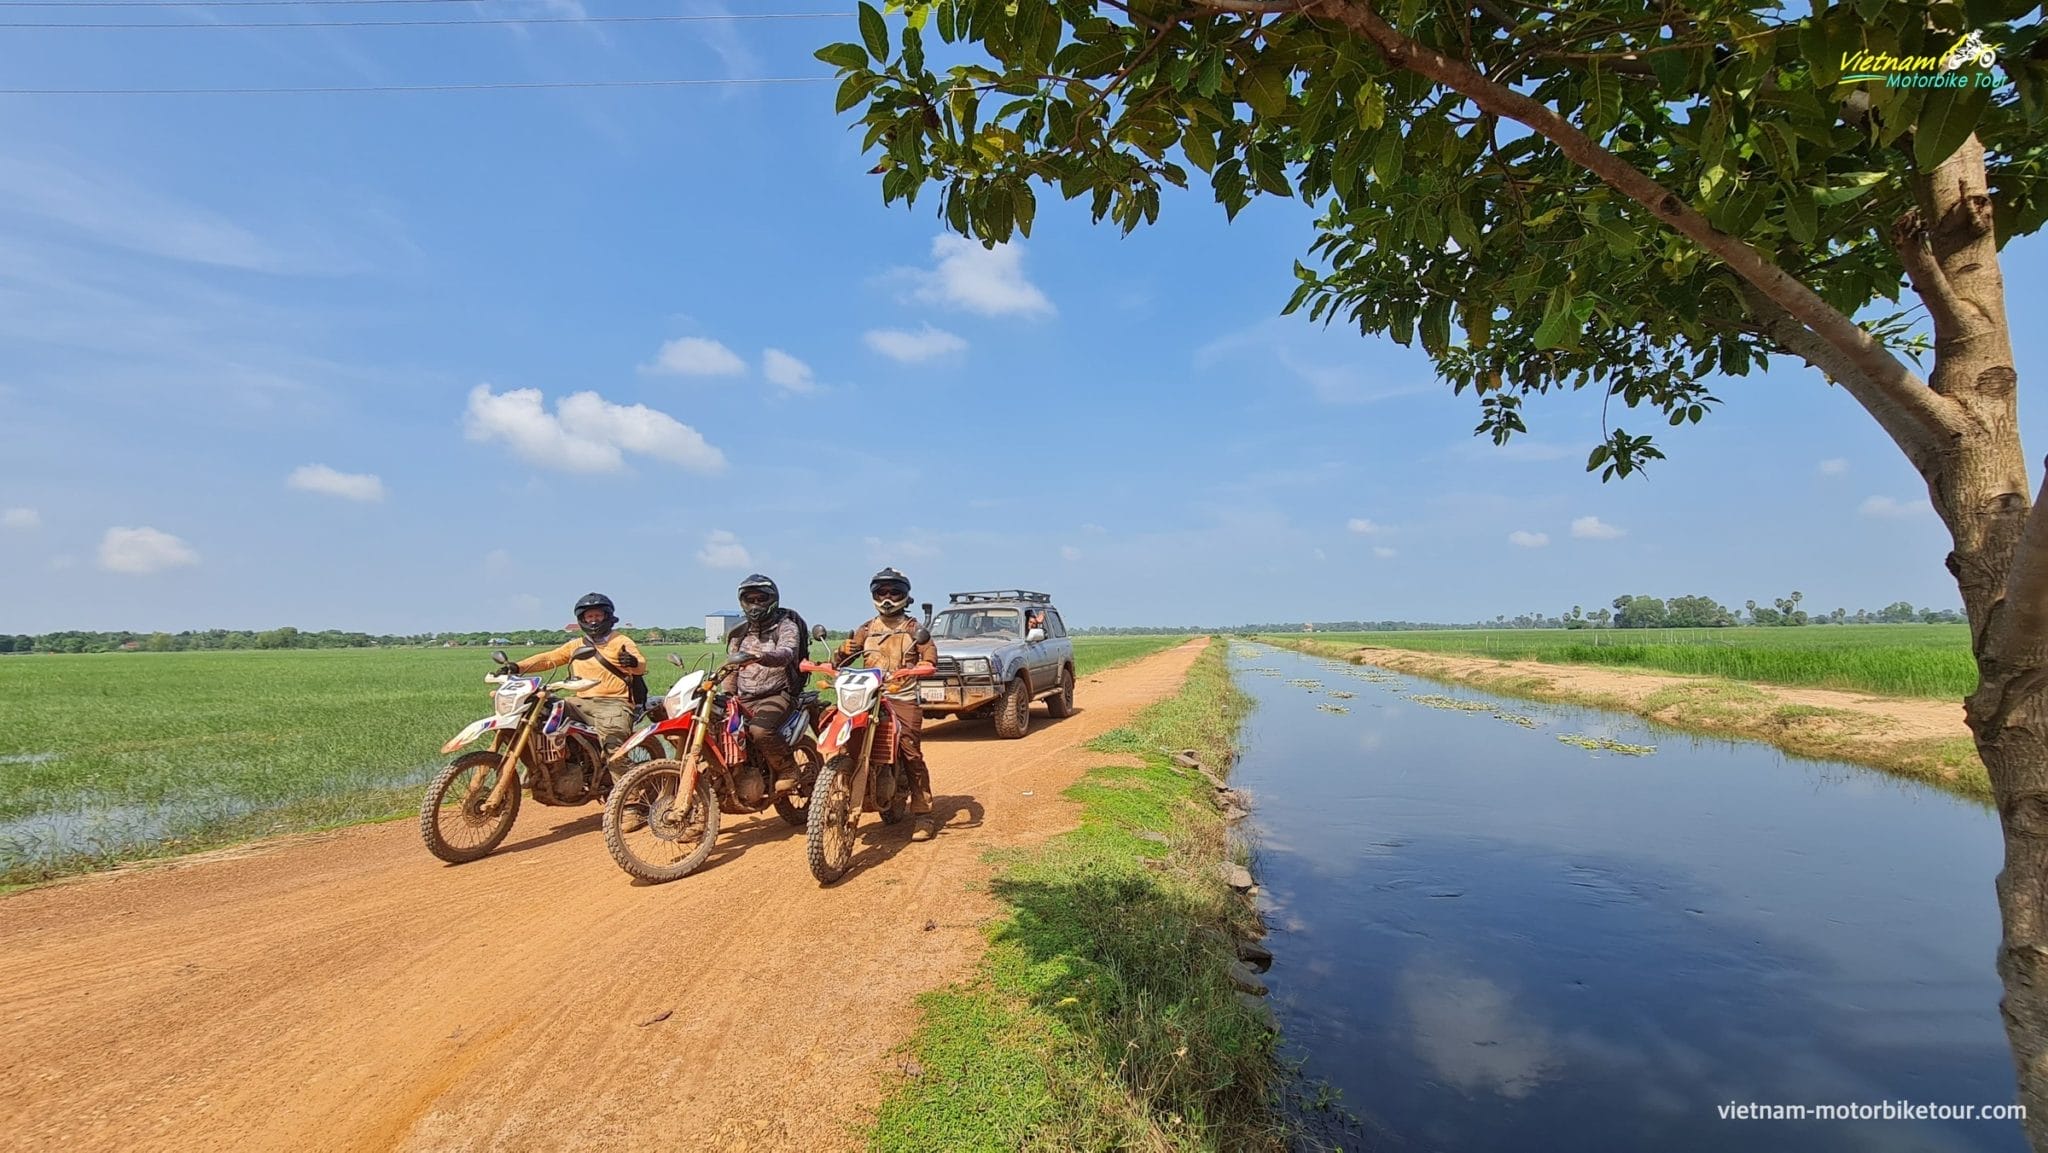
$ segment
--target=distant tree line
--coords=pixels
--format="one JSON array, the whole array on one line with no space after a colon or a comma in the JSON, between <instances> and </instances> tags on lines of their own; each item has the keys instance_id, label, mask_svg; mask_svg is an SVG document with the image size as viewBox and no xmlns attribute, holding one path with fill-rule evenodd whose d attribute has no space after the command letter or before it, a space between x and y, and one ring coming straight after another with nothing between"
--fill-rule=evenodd
<instances>
[{"instance_id":1,"label":"distant tree line","mask_svg":"<svg viewBox=\"0 0 2048 1153\"><path fill-rule=\"evenodd\" d=\"M88 653L130 651L165 652L231 650L326 649L380 647L529 647L559 645L570 635L563 630L525 630L404 634L378 634L333 630L313 632L287 627L258 631L216 629L178 632L66 631L36 635L0 634L0 653ZM702 643L705 633L699 625L676 628L630 628L621 630L642 643Z\"/></svg>"}]
</instances>

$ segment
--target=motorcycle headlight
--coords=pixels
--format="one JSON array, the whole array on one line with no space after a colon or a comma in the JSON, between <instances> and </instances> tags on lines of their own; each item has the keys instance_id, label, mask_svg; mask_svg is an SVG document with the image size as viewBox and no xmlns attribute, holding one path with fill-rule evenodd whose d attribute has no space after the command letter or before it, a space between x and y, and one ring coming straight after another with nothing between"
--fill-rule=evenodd
<instances>
[{"instance_id":1,"label":"motorcycle headlight","mask_svg":"<svg viewBox=\"0 0 2048 1153\"><path fill-rule=\"evenodd\" d=\"M847 713L858 713L866 711L871 705L876 683L870 678L862 678L857 681L842 685L837 689L836 696L841 711Z\"/></svg>"}]
</instances>

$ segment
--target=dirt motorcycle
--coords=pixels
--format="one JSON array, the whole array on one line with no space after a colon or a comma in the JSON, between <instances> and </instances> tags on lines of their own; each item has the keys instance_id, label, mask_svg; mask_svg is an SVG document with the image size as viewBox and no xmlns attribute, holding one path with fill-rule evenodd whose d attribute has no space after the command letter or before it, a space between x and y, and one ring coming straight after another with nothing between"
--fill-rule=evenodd
<instances>
[{"instance_id":1,"label":"dirt motorcycle","mask_svg":"<svg viewBox=\"0 0 2048 1153\"><path fill-rule=\"evenodd\" d=\"M819 724L818 752L825 760L815 783L808 815L806 854L810 870L822 886L838 881L850 867L856 828L862 813L878 812L884 824L896 824L907 815L912 785L911 769L899 756L896 723L886 707L883 691L887 681L932 675L936 668L929 664L906 667L891 675L883 670L803 662L802 670L832 676L836 704L828 708ZM921 629L918 638L920 645L930 636Z\"/></svg>"},{"instance_id":2,"label":"dirt motorcycle","mask_svg":"<svg viewBox=\"0 0 2048 1153\"><path fill-rule=\"evenodd\" d=\"M435 857L454 864L478 860L495 850L514 826L524 790L539 804L575 808L603 796L612 783L613 770L602 755L602 737L555 694L580 691L598 682L577 678L549 681L535 675L493 674L483 679L493 686L493 714L470 724L441 748L445 755L490 733L490 746L458 756L430 781L421 805L420 828L426 847ZM511 663L502 649L490 655L500 666ZM581 660L595 651L586 646L574 655Z\"/></svg>"},{"instance_id":3,"label":"dirt motorcycle","mask_svg":"<svg viewBox=\"0 0 2048 1153\"><path fill-rule=\"evenodd\" d=\"M714 671L699 670L686 673L650 711L649 721L624 744L614 758L630 756L643 741L666 740L681 753L643 762L622 774L606 803L603 819L604 840L614 861L629 874L655 883L681 879L703 864L716 838L722 814L747 815L772 806L786 824L803 828L820 761L815 735L821 704L817 692L800 693L780 730L798 766L795 789L775 791L772 770L755 751L747 734L745 708L733 695L729 681L752 660L744 658L727 662Z\"/></svg>"}]
</instances>

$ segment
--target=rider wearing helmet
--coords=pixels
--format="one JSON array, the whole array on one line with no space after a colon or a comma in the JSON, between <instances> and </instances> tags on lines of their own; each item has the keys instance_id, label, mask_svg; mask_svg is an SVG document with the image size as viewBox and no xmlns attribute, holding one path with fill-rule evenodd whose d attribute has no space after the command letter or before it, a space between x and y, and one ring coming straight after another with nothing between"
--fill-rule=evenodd
<instances>
[{"instance_id":1,"label":"rider wearing helmet","mask_svg":"<svg viewBox=\"0 0 2048 1153\"><path fill-rule=\"evenodd\" d=\"M593 592L576 601L575 617L584 637L571 640L555 649L506 665L504 671L519 674L544 670L570 663L572 677L592 679L597 684L578 692L571 706L599 733L606 756L632 732L634 695L627 679L643 677L648 665L632 639L613 630L619 621L612 600L604 594ZM576 658L576 650L587 645L596 651L594 657Z\"/></svg>"},{"instance_id":2,"label":"rider wearing helmet","mask_svg":"<svg viewBox=\"0 0 2048 1153\"><path fill-rule=\"evenodd\" d=\"M884 568L871 578L870 591L878 616L860 625L836 652L835 661L844 661L856 653L866 653L868 667L893 671L912 665L937 661L936 646L909 614L911 584L905 576L894 568ZM883 699L896 724L899 755L911 770L912 788L909 808L915 819L911 840L927 841L935 834L930 777L921 749L921 723L923 718L915 681L893 682Z\"/></svg>"},{"instance_id":3,"label":"rider wearing helmet","mask_svg":"<svg viewBox=\"0 0 2048 1153\"><path fill-rule=\"evenodd\" d=\"M760 752L775 776L774 789L783 792L797 787L799 767L779 730L794 705L791 674L807 649L800 619L781 605L776 583L766 575L753 574L738 584L738 599L745 621L727 636L728 655L734 660L747 662L736 674L736 693L747 724L752 747Z\"/></svg>"}]
</instances>

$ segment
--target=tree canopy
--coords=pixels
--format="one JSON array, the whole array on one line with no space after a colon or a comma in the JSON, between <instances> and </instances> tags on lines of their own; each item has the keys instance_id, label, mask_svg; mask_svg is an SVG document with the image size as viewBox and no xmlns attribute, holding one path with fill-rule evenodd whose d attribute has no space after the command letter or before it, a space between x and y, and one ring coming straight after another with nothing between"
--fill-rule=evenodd
<instances>
[{"instance_id":1,"label":"tree canopy","mask_svg":"<svg viewBox=\"0 0 2048 1153\"><path fill-rule=\"evenodd\" d=\"M894 30L876 7L860 5L861 42L829 45L817 54L844 74L836 106L860 109L886 201L915 201L928 184L949 227L991 245L1031 233L1039 188L1052 189L1129 231L1158 217L1162 187L1204 179L1230 217L1256 196L1303 197L1322 210L1288 307L1423 346L1449 385L1479 398L1481 431L1501 443L1525 429L1523 401L1534 393L1592 387L1672 425L1701 420L1716 403L1708 379L1764 366L1771 352L1796 351L1852 387L1910 372L1894 353L1915 354L1931 339L1904 308L1849 320L1898 299L1906 264L1897 225L1923 209L1913 184L1975 136L1985 148L1998 244L2038 229L2048 215L2048 62L2035 5L2002 1L1827 4L1794 14L1773 4L1593 2L1562 7L1502 0L1374 4L1330 0L914 0ZM1661 454L1651 439L1615 425L1588 459L1606 477L1625 475ZM1846 78L1871 64L1931 62L1967 87L1904 87ZM1974 32L1997 58L1946 56Z\"/></svg>"}]
</instances>

